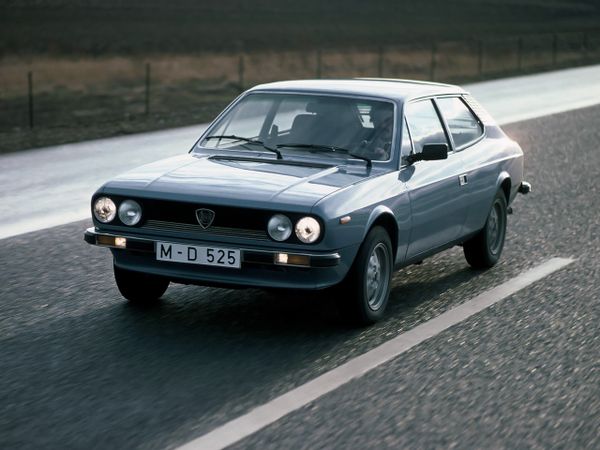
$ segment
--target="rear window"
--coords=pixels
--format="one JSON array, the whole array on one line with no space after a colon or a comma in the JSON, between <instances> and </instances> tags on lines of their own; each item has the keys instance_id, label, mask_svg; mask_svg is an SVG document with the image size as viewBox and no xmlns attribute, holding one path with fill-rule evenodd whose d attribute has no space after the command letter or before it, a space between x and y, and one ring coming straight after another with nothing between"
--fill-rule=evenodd
<instances>
[{"instance_id":1,"label":"rear window","mask_svg":"<svg viewBox=\"0 0 600 450\"><path fill-rule=\"evenodd\" d=\"M441 112L445 119L456 148L464 147L480 138L483 134L483 128L481 124L468 107L463 102L460 98L452 97L454 98L441 98L436 100Z\"/></svg>"}]
</instances>

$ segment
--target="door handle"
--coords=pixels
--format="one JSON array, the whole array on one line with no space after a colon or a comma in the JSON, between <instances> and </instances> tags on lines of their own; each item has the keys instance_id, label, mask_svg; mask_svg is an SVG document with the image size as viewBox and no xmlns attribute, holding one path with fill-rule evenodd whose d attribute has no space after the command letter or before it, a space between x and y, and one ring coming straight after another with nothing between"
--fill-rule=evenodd
<instances>
[{"instance_id":1,"label":"door handle","mask_svg":"<svg viewBox=\"0 0 600 450\"><path fill-rule=\"evenodd\" d=\"M459 182L460 186L463 186L467 184L468 182L467 174L462 174L457 178L459 178Z\"/></svg>"}]
</instances>

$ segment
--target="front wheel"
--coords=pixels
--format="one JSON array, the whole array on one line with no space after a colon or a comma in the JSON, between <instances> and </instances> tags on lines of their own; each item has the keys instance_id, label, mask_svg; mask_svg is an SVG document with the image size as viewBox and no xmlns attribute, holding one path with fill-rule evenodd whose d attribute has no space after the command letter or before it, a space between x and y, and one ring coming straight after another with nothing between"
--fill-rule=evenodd
<instances>
[{"instance_id":1,"label":"front wheel","mask_svg":"<svg viewBox=\"0 0 600 450\"><path fill-rule=\"evenodd\" d=\"M348 317L354 324L365 325L375 323L383 317L389 298L393 268L393 254L391 242L388 234L384 228L377 226L370 230L361 246L351 269L342 285L338 303L342 313Z\"/></svg>"},{"instance_id":2,"label":"front wheel","mask_svg":"<svg viewBox=\"0 0 600 450\"><path fill-rule=\"evenodd\" d=\"M132 303L141 304L149 303L158 300L166 291L170 283L168 279L144 273L126 270L118 267L114 264L114 275L117 286L122 296Z\"/></svg>"},{"instance_id":3,"label":"front wheel","mask_svg":"<svg viewBox=\"0 0 600 450\"><path fill-rule=\"evenodd\" d=\"M505 240L507 220L507 202L504 194L500 189L495 197L484 227L479 233L463 244L464 255L467 261L472 267L479 269L489 268L495 265L498 261L502 252Z\"/></svg>"}]
</instances>

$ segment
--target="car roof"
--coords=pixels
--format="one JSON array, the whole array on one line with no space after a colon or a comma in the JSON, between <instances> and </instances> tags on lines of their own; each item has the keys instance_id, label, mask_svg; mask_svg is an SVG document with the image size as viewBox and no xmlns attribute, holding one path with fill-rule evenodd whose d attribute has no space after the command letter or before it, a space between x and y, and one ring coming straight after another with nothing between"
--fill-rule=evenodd
<instances>
[{"instance_id":1,"label":"car roof","mask_svg":"<svg viewBox=\"0 0 600 450\"><path fill-rule=\"evenodd\" d=\"M422 81L382 78L356 78L354 79L326 79L281 81L263 84L254 87L249 91L275 91L324 93L380 97L404 102L416 98L435 95L452 94L466 94L464 90L458 86L447 84Z\"/></svg>"}]
</instances>

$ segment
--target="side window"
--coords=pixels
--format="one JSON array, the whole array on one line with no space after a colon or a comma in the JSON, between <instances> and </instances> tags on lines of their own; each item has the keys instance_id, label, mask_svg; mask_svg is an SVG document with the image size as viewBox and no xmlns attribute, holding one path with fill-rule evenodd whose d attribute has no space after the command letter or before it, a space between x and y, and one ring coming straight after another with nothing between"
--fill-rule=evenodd
<instances>
[{"instance_id":1,"label":"side window","mask_svg":"<svg viewBox=\"0 0 600 450\"><path fill-rule=\"evenodd\" d=\"M361 123L364 128L368 128L373 129L375 124L371 121L371 117L372 105L364 103L358 103L356 106Z\"/></svg>"},{"instance_id":2,"label":"side window","mask_svg":"<svg viewBox=\"0 0 600 450\"><path fill-rule=\"evenodd\" d=\"M481 124L460 98L444 98L436 99L441 112L447 123L455 145L458 149L476 140L483 135L483 130Z\"/></svg>"},{"instance_id":3,"label":"side window","mask_svg":"<svg viewBox=\"0 0 600 450\"><path fill-rule=\"evenodd\" d=\"M410 132L413 142L415 153L421 153L425 144L440 144L444 143L449 145L448 141L439 117L435 108L431 100L426 100L413 103L409 103L406 107L406 118L410 128Z\"/></svg>"}]
</instances>

